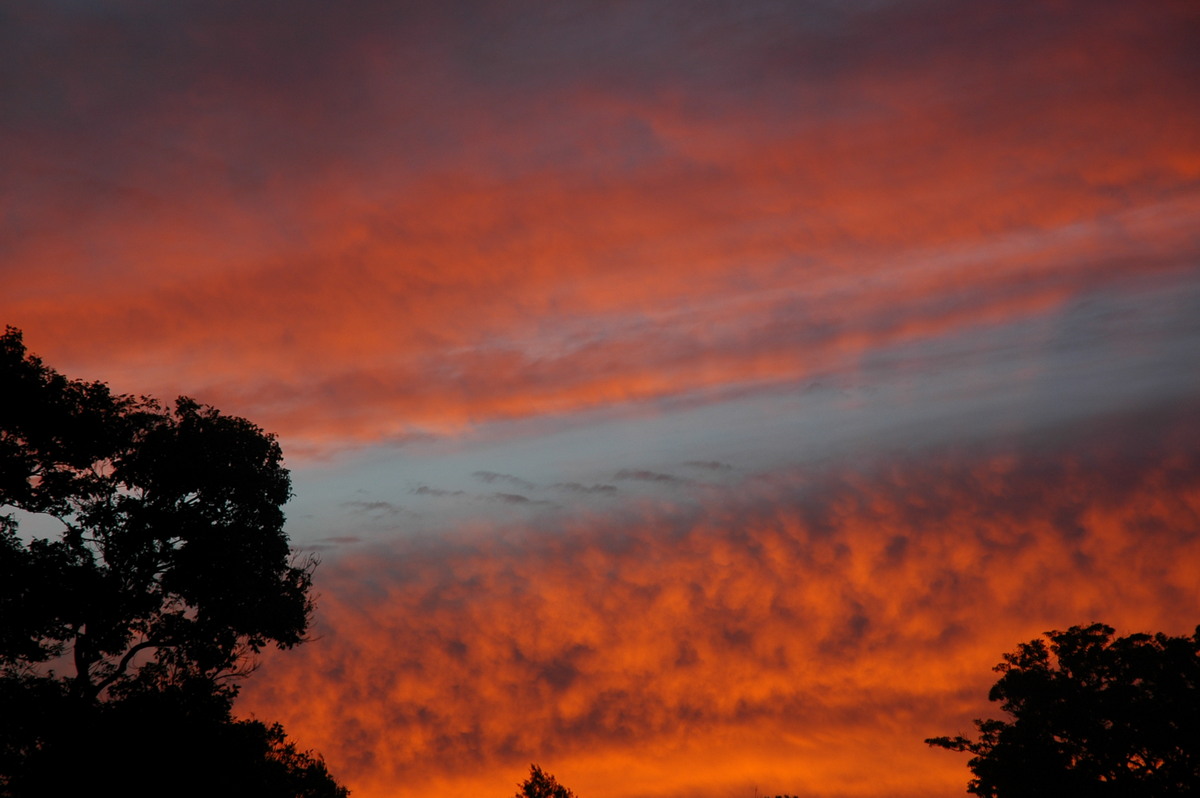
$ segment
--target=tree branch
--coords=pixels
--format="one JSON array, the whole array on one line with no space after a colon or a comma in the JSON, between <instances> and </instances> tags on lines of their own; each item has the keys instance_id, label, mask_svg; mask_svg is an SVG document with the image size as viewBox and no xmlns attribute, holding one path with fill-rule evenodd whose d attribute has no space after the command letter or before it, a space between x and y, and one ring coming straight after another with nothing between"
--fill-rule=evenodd
<instances>
[{"instance_id":1,"label":"tree branch","mask_svg":"<svg viewBox=\"0 0 1200 798\"><path fill-rule=\"evenodd\" d=\"M156 648L161 646L160 642L150 640L141 642L133 646L124 655L113 672L94 687L93 695L97 695L121 677L125 672L133 657L140 651L150 648Z\"/></svg>"}]
</instances>

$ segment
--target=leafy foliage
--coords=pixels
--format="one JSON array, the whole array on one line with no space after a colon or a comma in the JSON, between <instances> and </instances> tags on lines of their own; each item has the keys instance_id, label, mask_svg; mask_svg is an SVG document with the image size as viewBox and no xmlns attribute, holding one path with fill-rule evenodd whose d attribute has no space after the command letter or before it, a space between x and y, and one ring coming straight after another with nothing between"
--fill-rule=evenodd
<instances>
[{"instance_id":1,"label":"leafy foliage","mask_svg":"<svg viewBox=\"0 0 1200 798\"><path fill-rule=\"evenodd\" d=\"M138 679L162 682L231 672L268 642L287 648L302 641L313 608L308 597L313 563L292 563L281 508L290 496L290 482L277 441L252 424L181 397L170 412L151 399L112 395L104 384L68 380L25 352L19 332L9 328L0 342L0 505L57 518L63 529L59 539L22 540L13 516L0 516L0 666L10 672L50 661L69 650L73 656L75 691L94 696Z\"/></svg>"},{"instance_id":2,"label":"leafy foliage","mask_svg":"<svg viewBox=\"0 0 1200 798\"><path fill-rule=\"evenodd\" d=\"M60 793L123 793L140 783L154 793L299 798L345 798L319 759L295 749L279 726L232 719L233 678L250 672L254 655L270 643L286 649L304 641L313 607L309 594L314 560L295 562L282 526L291 483L277 441L253 424L182 397L168 410L152 399L113 395L104 383L69 380L26 352L20 332L9 327L0 339L0 718L0 798L45 795L49 783ZM22 535L15 510L40 516L59 531L52 536Z\"/></svg>"},{"instance_id":3,"label":"leafy foliage","mask_svg":"<svg viewBox=\"0 0 1200 798\"><path fill-rule=\"evenodd\" d=\"M231 718L230 693L211 690L202 682L134 693L120 700L90 704L62 688L62 683L44 680L23 688L9 680L0 680L0 703L10 712L0 733L0 797L29 798L48 795L47 785L53 785L53 794L119 795L131 791L194 798L225 796L252 798L346 798L348 791L337 785L320 759L288 742L281 726ZM17 727L6 722L15 718Z\"/></svg>"},{"instance_id":4,"label":"leafy foliage","mask_svg":"<svg viewBox=\"0 0 1200 798\"><path fill-rule=\"evenodd\" d=\"M520 790L515 794L515 798L577 798L573 792L564 786L558 783L554 776L545 772L537 765L533 763L530 775L525 781L518 785Z\"/></svg>"},{"instance_id":5,"label":"leafy foliage","mask_svg":"<svg viewBox=\"0 0 1200 798\"><path fill-rule=\"evenodd\" d=\"M925 740L930 745L973 754L969 766L975 777L967 787L970 793L991 798L1055 796L1108 796L1117 797L1194 795L1200 792L1200 626L1192 637L1138 634L1113 639L1114 629L1101 623L1045 633L1050 645L1040 639L1019 645L996 669L1002 676L988 694L1013 720L976 720L979 738L941 737Z\"/></svg>"}]
</instances>

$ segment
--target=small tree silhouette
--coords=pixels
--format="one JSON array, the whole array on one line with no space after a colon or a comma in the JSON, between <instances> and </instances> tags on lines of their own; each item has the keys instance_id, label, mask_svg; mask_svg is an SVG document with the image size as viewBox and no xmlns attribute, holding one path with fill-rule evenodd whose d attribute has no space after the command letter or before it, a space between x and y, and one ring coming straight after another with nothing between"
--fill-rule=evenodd
<instances>
[{"instance_id":1,"label":"small tree silhouette","mask_svg":"<svg viewBox=\"0 0 1200 798\"><path fill-rule=\"evenodd\" d=\"M532 764L529 778L519 785L520 790L515 794L514 798L578 798L573 792L564 786L558 783L554 776L544 771L536 764Z\"/></svg>"}]
</instances>

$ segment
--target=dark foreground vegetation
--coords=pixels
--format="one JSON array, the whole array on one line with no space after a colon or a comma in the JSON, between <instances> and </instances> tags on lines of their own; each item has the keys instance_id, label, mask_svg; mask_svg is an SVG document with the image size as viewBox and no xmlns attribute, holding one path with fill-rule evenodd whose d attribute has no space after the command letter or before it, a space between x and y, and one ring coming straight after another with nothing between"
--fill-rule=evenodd
<instances>
[{"instance_id":1,"label":"dark foreground vegetation","mask_svg":"<svg viewBox=\"0 0 1200 798\"><path fill-rule=\"evenodd\" d=\"M314 562L294 559L283 528L282 506L290 496L290 480L276 439L249 422L181 398L169 410L152 399L112 394L105 384L67 379L26 352L20 332L9 327L0 341L0 798L76 794L132 794L274 798L343 798L346 794L318 758L295 748L278 725L234 720L231 709L239 678L253 670L254 656L269 645L287 649L304 641L313 608L309 593ZM41 521L34 532L22 532L14 510Z\"/></svg>"},{"instance_id":2,"label":"dark foreground vegetation","mask_svg":"<svg viewBox=\"0 0 1200 798\"><path fill-rule=\"evenodd\" d=\"M553 775L543 771L538 765L534 764L531 768L530 776L523 782L518 785L519 789L514 798L577 798L574 792L559 784Z\"/></svg>"},{"instance_id":3,"label":"dark foreground vegetation","mask_svg":"<svg viewBox=\"0 0 1200 798\"><path fill-rule=\"evenodd\" d=\"M1011 720L975 720L978 738L959 736L926 739L929 745L974 755L967 763L974 776L965 792L987 798L1170 798L1200 795L1200 625L1191 637L1142 634L1114 638L1114 628L1099 623L1046 633L1046 637L1021 644L994 669L1002 675L989 694ZM534 764L529 778L521 784L515 798L576 798L575 794Z\"/></svg>"},{"instance_id":4,"label":"dark foreground vegetation","mask_svg":"<svg viewBox=\"0 0 1200 798\"><path fill-rule=\"evenodd\" d=\"M1140 634L1114 638L1114 629L1099 623L1046 633L1049 643L1040 639L1021 644L995 668L1002 675L988 695L1011 719L975 720L979 737L939 737L926 740L929 745L972 754L968 765L974 775L966 791L987 798L1161 798L1200 795L1200 625L1192 637Z\"/></svg>"},{"instance_id":5,"label":"dark foreground vegetation","mask_svg":"<svg viewBox=\"0 0 1200 798\"><path fill-rule=\"evenodd\" d=\"M0 338L0 798L64 795L129 794L247 798L346 798L320 758L295 747L279 725L232 717L238 679L252 672L255 656L266 646L288 648L304 642L313 610L310 591L314 561L294 558L283 530L282 506L290 496L290 482L276 439L249 422L180 397L170 409L151 399L112 394L105 384L67 379L27 353L20 332L9 327ZM995 669L1002 675L989 694L1010 720L976 720L978 735L928 738L932 746L971 754L968 792L986 798L1163 798L1200 795L1200 626L1192 637L1139 634L1116 638L1111 627L1093 623L1022 644ZM515 798L577 798L535 764ZM31 532L18 526L32 517L41 521Z\"/></svg>"}]
</instances>

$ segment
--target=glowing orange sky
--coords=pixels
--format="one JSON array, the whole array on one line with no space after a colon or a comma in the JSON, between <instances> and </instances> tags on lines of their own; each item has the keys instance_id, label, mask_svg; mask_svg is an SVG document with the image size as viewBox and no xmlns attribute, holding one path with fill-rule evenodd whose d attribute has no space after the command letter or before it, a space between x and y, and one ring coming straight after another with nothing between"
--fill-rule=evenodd
<instances>
[{"instance_id":1,"label":"glowing orange sky","mask_svg":"<svg viewBox=\"0 0 1200 798\"><path fill-rule=\"evenodd\" d=\"M1196 624L1200 565L1195 413L1200 406L1200 7L1191 2L791 2L351 3L214 4L42 1L0 9L0 313L52 367L136 394L191 395L278 433L297 480L289 527L298 546L321 551L320 640L267 661L242 698L243 711L281 720L362 798L445 792L505 795L536 760L585 798L694 795L949 796L964 792L966 765L920 739L965 729L979 713L999 654L1045 630L1098 620L1131 630L1187 631Z\"/></svg>"},{"instance_id":2,"label":"glowing orange sky","mask_svg":"<svg viewBox=\"0 0 1200 798\"><path fill-rule=\"evenodd\" d=\"M1200 481L1192 408L1171 420L1175 444L1107 447L1087 427L1049 446L994 452L942 451L916 462L886 461L864 470L779 474L711 494L692 512L641 506L611 518L579 517L550 529L480 527L442 540L409 540L340 558L323 572L320 642L270 659L241 704L261 717L276 717L331 759L364 796L404 792L490 793L537 760L586 795L747 795L751 787L803 795L954 795L964 784L961 759L924 750L923 737L966 730L982 711L999 654L1069 619L1104 618L1126 630L1164 626L1182 634L1195 626L1200 556Z\"/></svg>"}]
</instances>

